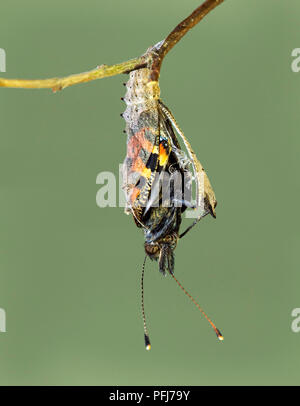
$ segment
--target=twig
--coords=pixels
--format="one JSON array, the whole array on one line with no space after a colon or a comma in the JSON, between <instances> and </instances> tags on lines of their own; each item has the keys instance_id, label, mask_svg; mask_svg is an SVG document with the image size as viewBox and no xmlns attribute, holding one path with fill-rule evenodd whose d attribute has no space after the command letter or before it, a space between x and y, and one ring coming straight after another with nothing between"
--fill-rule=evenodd
<instances>
[{"instance_id":1,"label":"twig","mask_svg":"<svg viewBox=\"0 0 300 406\"><path fill-rule=\"evenodd\" d=\"M72 75L61 78L39 79L32 80L14 79L8 79L0 78L0 87L21 88L29 88L33 89L50 88L54 91L57 91L73 85L120 74L133 70L145 65L145 57L140 57L129 61L114 65L109 66L107 65L102 65L90 71Z\"/></svg>"},{"instance_id":2,"label":"twig","mask_svg":"<svg viewBox=\"0 0 300 406\"><path fill-rule=\"evenodd\" d=\"M169 52L186 34L190 30L196 25L211 11L223 2L225 0L207 0L200 6L189 16L175 27L175 28L166 38L159 49L157 57L154 60L152 66L152 80L158 80L160 72L162 62L164 58Z\"/></svg>"}]
</instances>

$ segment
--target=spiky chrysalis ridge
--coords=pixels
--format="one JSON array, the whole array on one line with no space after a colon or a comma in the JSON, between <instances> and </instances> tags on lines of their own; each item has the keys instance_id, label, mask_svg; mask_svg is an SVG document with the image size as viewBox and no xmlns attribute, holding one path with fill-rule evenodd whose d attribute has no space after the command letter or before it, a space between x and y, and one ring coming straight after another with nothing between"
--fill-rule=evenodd
<instances>
[{"instance_id":1,"label":"spiky chrysalis ridge","mask_svg":"<svg viewBox=\"0 0 300 406\"><path fill-rule=\"evenodd\" d=\"M127 151L125 160L123 166L123 187L126 198L126 207L125 211L130 212L131 207L139 192L135 187L139 180L144 178L148 179L148 172L149 168L145 168L153 149L159 143L158 134L159 136L158 121L159 116L158 107L158 101L160 96L160 92L158 82L151 81L150 76L150 70L147 68L142 68L131 72L126 87L126 93L124 99L126 105L126 109L122 115L126 123L127 143ZM143 196L145 201L147 196Z\"/></svg>"}]
</instances>

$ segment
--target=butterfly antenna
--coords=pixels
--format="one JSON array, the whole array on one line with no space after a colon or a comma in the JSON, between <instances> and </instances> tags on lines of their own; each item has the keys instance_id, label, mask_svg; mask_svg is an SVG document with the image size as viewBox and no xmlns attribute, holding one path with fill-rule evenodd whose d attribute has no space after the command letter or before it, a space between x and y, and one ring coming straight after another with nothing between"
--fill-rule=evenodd
<instances>
[{"instance_id":1,"label":"butterfly antenna","mask_svg":"<svg viewBox=\"0 0 300 406\"><path fill-rule=\"evenodd\" d=\"M219 329L217 329L215 325L212 321L206 314L199 304L196 301L189 293L181 284L176 278L172 272L171 274L172 278L173 278L186 295L187 295L200 311L202 314L210 324L214 330L219 340L223 342L224 338Z\"/></svg>"},{"instance_id":2,"label":"butterfly antenna","mask_svg":"<svg viewBox=\"0 0 300 406\"><path fill-rule=\"evenodd\" d=\"M147 257L147 255L146 255L144 260L142 268L141 283L141 303L142 313L144 328L144 337L146 350L150 350L151 349L151 345L148 331L146 323L146 320L144 306L144 281L145 265Z\"/></svg>"}]
</instances>

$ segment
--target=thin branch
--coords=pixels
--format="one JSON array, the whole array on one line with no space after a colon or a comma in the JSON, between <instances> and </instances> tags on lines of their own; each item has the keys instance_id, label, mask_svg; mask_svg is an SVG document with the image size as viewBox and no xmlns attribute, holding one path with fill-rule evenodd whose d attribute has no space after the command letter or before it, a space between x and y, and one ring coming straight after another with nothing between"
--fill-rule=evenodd
<instances>
[{"instance_id":1,"label":"thin branch","mask_svg":"<svg viewBox=\"0 0 300 406\"><path fill-rule=\"evenodd\" d=\"M19 88L29 88L34 89L51 88L54 92L76 84L87 82L128 72L143 66L146 66L145 58L144 56L139 58L131 60L118 64L109 66L107 65L102 65L90 71L72 75L61 78L39 79L32 80L14 79L8 79L0 78L0 87Z\"/></svg>"},{"instance_id":2,"label":"thin branch","mask_svg":"<svg viewBox=\"0 0 300 406\"><path fill-rule=\"evenodd\" d=\"M90 71L59 78L29 80L17 79L8 79L0 78L0 87L17 88L28 88L32 89L51 88L54 92L76 84L88 82L94 80L129 72L142 67L149 66L151 73L151 80L158 80L163 59L167 54L182 38L185 34L197 24L211 11L225 0L206 0L203 4L196 9L191 15L184 20L167 36L165 40L160 42L158 48L154 47L149 50L146 54L138 58L110 66L106 65L102 65Z\"/></svg>"},{"instance_id":3,"label":"thin branch","mask_svg":"<svg viewBox=\"0 0 300 406\"><path fill-rule=\"evenodd\" d=\"M223 2L225 0L206 0L203 4L193 11L193 13L176 26L174 30L170 33L162 43L158 51L157 56L153 59L152 70L152 80L158 80L163 59L167 54L186 34L189 31L196 25L211 11Z\"/></svg>"}]
</instances>

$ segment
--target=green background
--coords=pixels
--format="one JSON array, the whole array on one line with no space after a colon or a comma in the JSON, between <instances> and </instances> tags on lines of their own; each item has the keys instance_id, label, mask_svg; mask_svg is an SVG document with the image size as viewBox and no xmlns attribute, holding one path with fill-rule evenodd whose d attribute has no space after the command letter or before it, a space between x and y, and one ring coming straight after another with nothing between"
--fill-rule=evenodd
<instances>
[{"instance_id":1,"label":"green background","mask_svg":"<svg viewBox=\"0 0 300 406\"><path fill-rule=\"evenodd\" d=\"M299 215L299 147L300 75L291 71L292 50L300 46L300 0L227 0L187 35L165 59L161 76L162 99L170 107L208 173L218 199L217 220L208 217L180 243L176 251L176 275L210 315L225 336L224 343L218 342L211 328L170 277L162 278L155 263L147 263L145 282L146 308L152 345L150 353L144 350L140 304L140 272L143 259L143 235L121 208L99 208L96 204L96 175L103 171L117 172L126 152L126 136L122 133L125 123L121 118L124 75L76 86L55 94L47 90L0 89L0 305L7 313L7 333L0 333L0 385L295 385L299 384L300 333L293 333L291 311L300 306L299 245L298 235ZM0 75L6 78L44 78L86 71L103 63L112 64L140 55L150 46L164 38L173 27L199 5L200 0L63 1L1 0L0 45L7 53L7 72Z\"/></svg>"}]
</instances>

